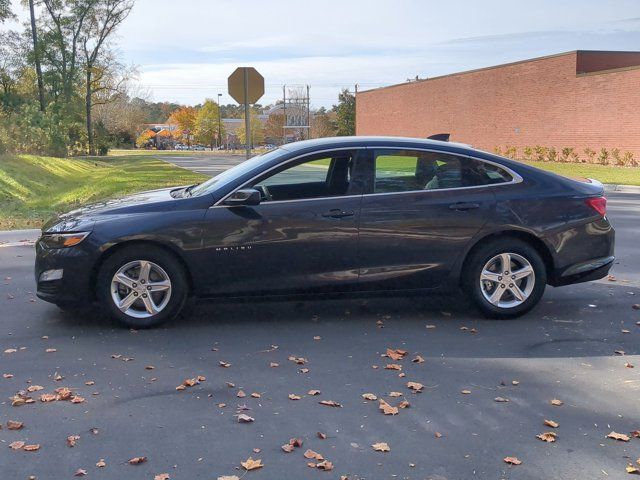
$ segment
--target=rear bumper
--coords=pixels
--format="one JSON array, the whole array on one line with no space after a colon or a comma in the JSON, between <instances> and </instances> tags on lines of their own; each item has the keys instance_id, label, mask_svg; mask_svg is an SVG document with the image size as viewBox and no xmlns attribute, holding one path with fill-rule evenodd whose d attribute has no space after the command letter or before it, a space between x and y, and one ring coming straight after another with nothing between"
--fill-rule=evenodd
<instances>
[{"instance_id":1,"label":"rear bumper","mask_svg":"<svg viewBox=\"0 0 640 480\"><path fill-rule=\"evenodd\" d=\"M607 256L572 265L561 272L557 272L549 281L549 284L555 287L560 286L585 282L601 279L607 275L613 265L614 260L614 256Z\"/></svg>"}]
</instances>

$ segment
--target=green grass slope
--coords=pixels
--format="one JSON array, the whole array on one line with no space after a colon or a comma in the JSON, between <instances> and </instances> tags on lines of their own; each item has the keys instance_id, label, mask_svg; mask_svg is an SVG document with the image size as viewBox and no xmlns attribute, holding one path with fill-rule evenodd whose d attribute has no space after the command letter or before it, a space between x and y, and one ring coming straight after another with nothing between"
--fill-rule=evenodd
<instances>
[{"instance_id":1,"label":"green grass slope","mask_svg":"<svg viewBox=\"0 0 640 480\"><path fill-rule=\"evenodd\" d=\"M207 177L174 166L150 156L145 157L128 155L96 158L60 158L25 155L0 155L0 229L37 228L48 218L56 213L63 212L87 203L120 196L134 192L170 186L200 182Z\"/></svg>"}]
</instances>

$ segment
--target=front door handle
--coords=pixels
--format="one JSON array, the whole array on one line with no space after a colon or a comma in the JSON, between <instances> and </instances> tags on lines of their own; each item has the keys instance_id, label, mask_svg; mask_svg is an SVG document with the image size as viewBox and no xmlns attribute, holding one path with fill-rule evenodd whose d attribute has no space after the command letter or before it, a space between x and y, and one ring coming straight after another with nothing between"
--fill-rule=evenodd
<instances>
[{"instance_id":1,"label":"front door handle","mask_svg":"<svg viewBox=\"0 0 640 480\"><path fill-rule=\"evenodd\" d=\"M479 208L480 204L479 203L469 202L459 202L449 205L449 208L453 210L461 211L465 211Z\"/></svg>"},{"instance_id":2,"label":"front door handle","mask_svg":"<svg viewBox=\"0 0 640 480\"><path fill-rule=\"evenodd\" d=\"M354 211L346 211L339 209L332 209L327 212L323 213L322 216L326 218L340 218L349 217L354 215Z\"/></svg>"}]
</instances>

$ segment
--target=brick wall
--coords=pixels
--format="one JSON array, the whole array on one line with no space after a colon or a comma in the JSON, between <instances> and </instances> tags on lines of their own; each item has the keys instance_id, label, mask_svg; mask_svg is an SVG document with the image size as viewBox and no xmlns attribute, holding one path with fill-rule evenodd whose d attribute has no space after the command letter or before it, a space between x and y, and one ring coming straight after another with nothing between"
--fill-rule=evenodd
<instances>
[{"instance_id":1,"label":"brick wall","mask_svg":"<svg viewBox=\"0 0 640 480\"><path fill-rule=\"evenodd\" d=\"M633 152L636 159L640 159L640 68L624 68L612 71L577 74L578 61L592 69L598 69L607 62L604 56L593 56L591 60L583 60L581 51L564 54L373 90L358 93L356 101L356 134L361 135L392 135L424 137L437 133L451 133L451 140L471 144L475 147L491 151L497 146L515 145L521 153L524 146L573 147L580 153L587 147L597 151L604 148Z\"/></svg>"}]
</instances>

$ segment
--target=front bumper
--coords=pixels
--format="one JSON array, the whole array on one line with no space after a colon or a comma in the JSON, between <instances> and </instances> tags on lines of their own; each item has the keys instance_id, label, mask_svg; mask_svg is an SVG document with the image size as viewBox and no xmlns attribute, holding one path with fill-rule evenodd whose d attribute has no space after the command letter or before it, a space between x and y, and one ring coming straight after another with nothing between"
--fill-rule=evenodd
<instances>
[{"instance_id":1,"label":"front bumper","mask_svg":"<svg viewBox=\"0 0 640 480\"><path fill-rule=\"evenodd\" d=\"M93 290L91 286L91 281L93 261L91 255L82 248L82 244L75 247L56 249L45 249L38 240L36 244L35 279L37 287L36 294L40 299L57 304L83 304L90 303L93 299ZM44 271L62 270L62 278L42 281L41 276Z\"/></svg>"}]
</instances>

